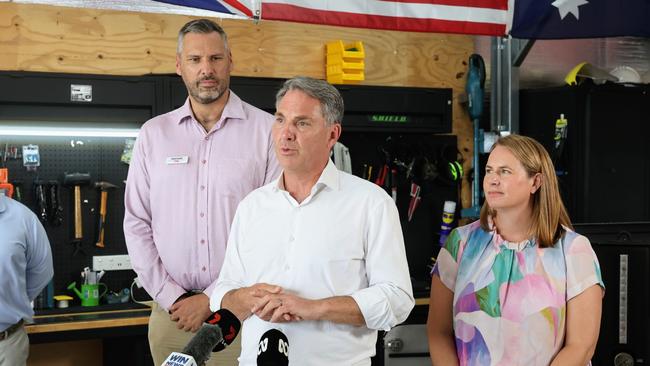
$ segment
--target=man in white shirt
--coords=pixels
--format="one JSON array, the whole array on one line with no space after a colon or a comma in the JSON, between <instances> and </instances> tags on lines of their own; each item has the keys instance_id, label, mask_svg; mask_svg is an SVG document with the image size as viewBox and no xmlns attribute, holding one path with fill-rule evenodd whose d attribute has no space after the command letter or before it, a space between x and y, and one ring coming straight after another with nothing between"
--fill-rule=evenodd
<instances>
[{"instance_id":1,"label":"man in white shirt","mask_svg":"<svg viewBox=\"0 0 650 366\"><path fill-rule=\"evenodd\" d=\"M272 328L280 329L288 338L290 365L370 365L370 357L374 355L378 329L387 330L405 320L414 306L414 301L398 212L392 200L380 187L352 175L338 171L329 158L330 150L340 136L344 102L336 89L325 81L301 77L288 80L276 96L276 118L272 132L276 155L284 171L277 180L252 192L239 205L231 230L224 263L210 301L211 311L227 308L243 320L241 365L255 365L259 339L264 332Z\"/></svg>"}]
</instances>

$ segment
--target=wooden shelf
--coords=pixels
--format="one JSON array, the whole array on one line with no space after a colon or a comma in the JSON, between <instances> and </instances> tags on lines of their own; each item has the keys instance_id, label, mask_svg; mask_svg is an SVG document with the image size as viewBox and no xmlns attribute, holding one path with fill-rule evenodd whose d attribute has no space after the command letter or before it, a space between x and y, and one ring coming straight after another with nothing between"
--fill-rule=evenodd
<instances>
[{"instance_id":1,"label":"wooden shelf","mask_svg":"<svg viewBox=\"0 0 650 366\"><path fill-rule=\"evenodd\" d=\"M118 310L75 313L47 315L39 315L34 317L34 322L25 326L27 334L58 332L104 328L146 325L148 324L150 311L149 309L129 309L127 310Z\"/></svg>"}]
</instances>

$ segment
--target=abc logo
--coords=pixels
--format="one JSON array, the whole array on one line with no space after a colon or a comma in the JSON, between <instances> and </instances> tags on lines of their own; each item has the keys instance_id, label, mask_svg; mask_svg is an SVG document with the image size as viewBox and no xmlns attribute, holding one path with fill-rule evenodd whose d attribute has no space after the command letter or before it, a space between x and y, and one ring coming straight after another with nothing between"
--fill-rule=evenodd
<instances>
[{"instance_id":1,"label":"abc logo","mask_svg":"<svg viewBox=\"0 0 650 366\"><path fill-rule=\"evenodd\" d=\"M261 353L266 352L266 351L268 347L268 339L267 337L261 340L260 341L258 347L258 351L257 355L259 356Z\"/></svg>"},{"instance_id":2,"label":"abc logo","mask_svg":"<svg viewBox=\"0 0 650 366\"><path fill-rule=\"evenodd\" d=\"M286 343L283 339L279 339L278 345L278 349L279 353L283 354L288 357L289 345L287 341Z\"/></svg>"},{"instance_id":3,"label":"abc logo","mask_svg":"<svg viewBox=\"0 0 650 366\"><path fill-rule=\"evenodd\" d=\"M279 353L288 357L289 347L289 343L282 339L278 339L278 347L277 349ZM259 341L257 356L261 354L266 352L268 348L269 344L269 339L270 338L266 337Z\"/></svg>"}]
</instances>

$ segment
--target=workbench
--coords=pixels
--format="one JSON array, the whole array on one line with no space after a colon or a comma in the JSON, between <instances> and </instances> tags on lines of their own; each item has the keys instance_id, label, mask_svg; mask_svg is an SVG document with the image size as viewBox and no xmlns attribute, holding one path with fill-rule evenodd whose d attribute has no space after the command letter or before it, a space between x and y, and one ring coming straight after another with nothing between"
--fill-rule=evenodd
<instances>
[{"instance_id":1,"label":"workbench","mask_svg":"<svg viewBox=\"0 0 650 366\"><path fill-rule=\"evenodd\" d=\"M30 356L28 360L28 366L52 365L73 365L77 364L98 365L152 365L147 338L148 321L151 310L149 307L137 304L120 304L118 305L105 305L89 308L80 307L39 311L34 317L34 322L24 326L30 338Z\"/></svg>"}]
</instances>

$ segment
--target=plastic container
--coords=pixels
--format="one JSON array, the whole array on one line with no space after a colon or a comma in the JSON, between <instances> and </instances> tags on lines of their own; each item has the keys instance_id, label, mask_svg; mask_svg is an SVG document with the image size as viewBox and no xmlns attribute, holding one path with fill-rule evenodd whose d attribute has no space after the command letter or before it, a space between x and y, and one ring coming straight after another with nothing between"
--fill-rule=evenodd
<instances>
[{"instance_id":1,"label":"plastic container","mask_svg":"<svg viewBox=\"0 0 650 366\"><path fill-rule=\"evenodd\" d=\"M327 58L326 73L328 82L335 84L353 83L365 80L365 66L364 62L365 56L365 50L361 41L357 41L346 45L340 40L327 43Z\"/></svg>"},{"instance_id":2,"label":"plastic container","mask_svg":"<svg viewBox=\"0 0 650 366\"><path fill-rule=\"evenodd\" d=\"M363 46L363 42L359 41L354 42L346 45L340 40L329 42L327 44L327 51L328 55L335 55L335 57L343 58L349 61L355 61L353 60L363 61L365 58L365 51Z\"/></svg>"}]
</instances>

